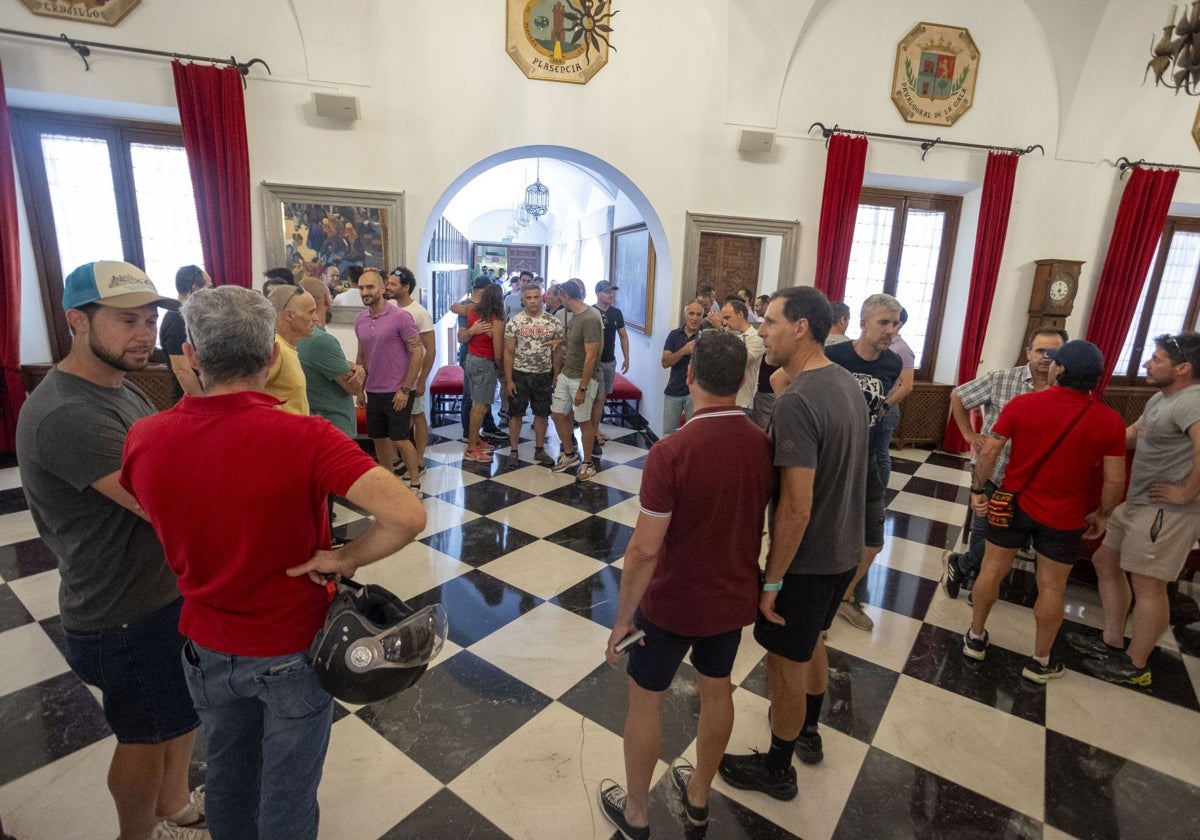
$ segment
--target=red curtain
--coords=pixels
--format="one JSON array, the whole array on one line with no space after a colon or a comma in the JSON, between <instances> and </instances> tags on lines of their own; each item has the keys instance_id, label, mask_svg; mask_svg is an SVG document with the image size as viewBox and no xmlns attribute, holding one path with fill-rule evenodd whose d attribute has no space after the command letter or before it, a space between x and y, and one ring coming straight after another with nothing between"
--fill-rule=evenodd
<instances>
[{"instance_id":1,"label":"red curtain","mask_svg":"<svg viewBox=\"0 0 1200 840\"><path fill-rule=\"evenodd\" d=\"M973 380L977 374L984 337L991 310L1006 238L1012 196L1019 155L994 151L989 153L983 186L970 283L970 288L956 383L961 384ZM945 450L953 452L967 451L968 446L951 416L946 429L942 445Z\"/></svg>"},{"instance_id":2,"label":"red curtain","mask_svg":"<svg viewBox=\"0 0 1200 840\"><path fill-rule=\"evenodd\" d=\"M825 182L820 220L815 287L825 293L830 301L840 301L844 297L848 267L865 166L867 138L834 133L829 140Z\"/></svg>"},{"instance_id":3,"label":"red curtain","mask_svg":"<svg viewBox=\"0 0 1200 840\"><path fill-rule=\"evenodd\" d=\"M250 181L242 77L236 68L174 62L172 64L177 99L195 198L205 267L216 285L229 284L250 288L252 283Z\"/></svg>"},{"instance_id":4,"label":"red curtain","mask_svg":"<svg viewBox=\"0 0 1200 840\"><path fill-rule=\"evenodd\" d=\"M7 107L3 84L3 74L0 68L0 325L0 362L3 366L3 386L0 390L0 452L15 452L15 434L18 415L25 398L25 393L20 370L20 331L21 276L15 178Z\"/></svg>"},{"instance_id":5,"label":"red curtain","mask_svg":"<svg viewBox=\"0 0 1200 840\"><path fill-rule=\"evenodd\" d=\"M1123 193L1108 250L1099 280L1085 338L1099 347L1109 367L1113 364L1119 354L1143 288L1152 259L1161 237L1172 195L1179 176L1179 170L1155 170L1138 167L1134 169ZM1107 372L1101 379L1097 392L1102 392L1111 378Z\"/></svg>"}]
</instances>

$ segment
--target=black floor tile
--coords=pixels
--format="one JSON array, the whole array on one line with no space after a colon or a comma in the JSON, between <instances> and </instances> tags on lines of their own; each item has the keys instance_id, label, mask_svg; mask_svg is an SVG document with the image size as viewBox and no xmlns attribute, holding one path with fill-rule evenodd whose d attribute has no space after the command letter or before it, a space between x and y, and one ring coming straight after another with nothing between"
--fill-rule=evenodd
<instances>
[{"instance_id":1,"label":"black floor tile","mask_svg":"<svg viewBox=\"0 0 1200 840\"><path fill-rule=\"evenodd\" d=\"M611 437L611 441L648 450L652 445L642 433L634 431L622 435Z\"/></svg>"},{"instance_id":2,"label":"black floor tile","mask_svg":"<svg viewBox=\"0 0 1200 840\"><path fill-rule=\"evenodd\" d=\"M924 463L931 465L964 470L969 466L969 458L964 454L954 454L938 451L930 454Z\"/></svg>"},{"instance_id":3,"label":"black floor tile","mask_svg":"<svg viewBox=\"0 0 1200 840\"><path fill-rule=\"evenodd\" d=\"M28 504L23 491L20 487L15 489L0 490L0 515L18 512L28 509Z\"/></svg>"},{"instance_id":4,"label":"black floor tile","mask_svg":"<svg viewBox=\"0 0 1200 840\"><path fill-rule=\"evenodd\" d=\"M530 493L518 489L492 480L487 480L447 491L437 497L457 506L484 516L506 507L519 503L533 497Z\"/></svg>"},{"instance_id":5,"label":"black floor tile","mask_svg":"<svg viewBox=\"0 0 1200 840\"><path fill-rule=\"evenodd\" d=\"M871 567L858 589L862 601L922 621L937 589L937 582L875 563Z\"/></svg>"},{"instance_id":6,"label":"black floor tile","mask_svg":"<svg viewBox=\"0 0 1200 840\"><path fill-rule=\"evenodd\" d=\"M590 482L576 482L542 494L542 497L568 506L594 514L620 503L634 494L589 481Z\"/></svg>"},{"instance_id":7,"label":"black floor tile","mask_svg":"<svg viewBox=\"0 0 1200 840\"><path fill-rule=\"evenodd\" d=\"M819 718L822 724L869 744L873 739L899 677L896 672L833 648L827 648L829 661L829 682ZM767 698L765 657L741 683L741 687Z\"/></svg>"},{"instance_id":8,"label":"black floor tile","mask_svg":"<svg viewBox=\"0 0 1200 840\"><path fill-rule=\"evenodd\" d=\"M635 459L625 462L625 465L637 469L643 469L645 465L647 456L643 455Z\"/></svg>"},{"instance_id":9,"label":"black floor tile","mask_svg":"<svg viewBox=\"0 0 1200 840\"><path fill-rule=\"evenodd\" d=\"M481 518L431 535L421 540L425 544L464 563L477 568L503 555L528 545L536 541L536 537L492 519Z\"/></svg>"},{"instance_id":10,"label":"black floor tile","mask_svg":"<svg viewBox=\"0 0 1200 840\"><path fill-rule=\"evenodd\" d=\"M921 466L922 462L904 458L893 455L891 459L891 471L911 475Z\"/></svg>"},{"instance_id":11,"label":"black floor tile","mask_svg":"<svg viewBox=\"0 0 1200 840\"><path fill-rule=\"evenodd\" d=\"M448 783L536 715L551 702L550 698L467 651L461 651L427 672L414 687L385 701L365 707L355 714L442 783Z\"/></svg>"},{"instance_id":12,"label":"black floor tile","mask_svg":"<svg viewBox=\"0 0 1200 840\"><path fill-rule=\"evenodd\" d=\"M1043 836L1041 823L954 783L872 747L868 752L833 836L837 840L861 840L869 838L992 838L1039 840Z\"/></svg>"},{"instance_id":13,"label":"black floor tile","mask_svg":"<svg viewBox=\"0 0 1200 840\"><path fill-rule=\"evenodd\" d=\"M771 822L764 817L716 791L711 792L709 800L709 823L705 829L696 829L686 822L681 800L668 774L664 773L659 782L651 791L649 817L651 833L654 840L697 840L701 838L716 840L799 840L797 836ZM623 785L624 777L620 768L614 768L613 776ZM614 835L613 840L620 840L620 835Z\"/></svg>"},{"instance_id":14,"label":"black floor tile","mask_svg":"<svg viewBox=\"0 0 1200 840\"><path fill-rule=\"evenodd\" d=\"M432 838L441 837L477 840L509 840L509 836L448 789L443 788L382 836L379 840L411 840L415 838Z\"/></svg>"},{"instance_id":15,"label":"black floor tile","mask_svg":"<svg viewBox=\"0 0 1200 840\"><path fill-rule=\"evenodd\" d=\"M0 632L18 627L32 622L33 618L16 595L8 585L0 583Z\"/></svg>"},{"instance_id":16,"label":"black floor tile","mask_svg":"<svg viewBox=\"0 0 1200 840\"><path fill-rule=\"evenodd\" d=\"M593 515L561 530L547 536L545 540L609 564L621 558L632 535L633 529L621 523Z\"/></svg>"},{"instance_id":17,"label":"black floor tile","mask_svg":"<svg viewBox=\"0 0 1200 840\"><path fill-rule=\"evenodd\" d=\"M902 538L939 548L949 547L957 541L962 530L962 525L954 525L890 510L885 512L885 535Z\"/></svg>"},{"instance_id":18,"label":"black floor tile","mask_svg":"<svg viewBox=\"0 0 1200 840\"><path fill-rule=\"evenodd\" d=\"M1168 840L1200 837L1200 788L1053 731L1046 731L1045 823L1083 840L1117 840L1121 838L1149 838Z\"/></svg>"},{"instance_id":19,"label":"black floor tile","mask_svg":"<svg viewBox=\"0 0 1200 840\"><path fill-rule=\"evenodd\" d=\"M1021 677L1020 670L1031 652L1015 652L1001 647L1003 639L991 639L984 662L969 659L962 654L963 642L962 632L955 632L926 624L920 629L903 672L907 675L1039 725L1045 725L1046 688Z\"/></svg>"},{"instance_id":20,"label":"black floor tile","mask_svg":"<svg viewBox=\"0 0 1200 840\"><path fill-rule=\"evenodd\" d=\"M601 570L560 593L551 599L551 603L589 619L607 628L611 628L615 622L618 601L620 580L620 570L610 566Z\"/></svg>"},{"instance_id":21,"label":"black floor tile","mask_svg":"<svg viewBox=\"0 0 1200 840\"><path fill-rule=\"evenodd\" d=\"M970 498L970 488L917 476L912 476L903 488L905 492L911 493L931 498L968 505Z\"/></svg>"},{"instance_id":22,"label":"black floor tile","mask_svg":"<svg viewBox=\"0 0 1200 840\"><path fill-rule=\"evenodd\" d=\"M623 735L626 714L628 706L628 680L624 660L618 668L603 663L557 699L559 702L619 736ZM699 711L699 694L696 685L696 672L686 660L680 666L670 686L664 694L662 721L662 741L659 756L663 761L668 762L680 755L695 738ZM613 772L618 776L622 775L622 767L614 767Z\"/></svg>"},{"instance_id":23,"label":"black floor tile","mask_svg":"<svg viewBox=\"0 0 1200 840\"><path fill-rule=\"evenodd\" d=\"M543 601L534 596L478 570L473 570L405 601L416 611L433 603L442 603L448 615L450 640L462 647L467 647L531 610Z\"/></svg>"},{"instance_id":24,"label":"black floor tile","mask_svg":"<svg viewBox=\"0 0 1200 840\"><path fill-rule=\"evenodd\" d=\"M40 538L26 541L0 546L0 578L11 580L58 568L57 558Z\"/></svg>"},{"instance_id":25,"label":"black floor tile","mask_svg":"<svg viewBox=\"0 0 1200 840\"><path fill-rule=\"evenodd\" d=\"M3 746L4 759L0 764L0 786L108 736L110 732L100 705L82 682L72 672L68 672L0 697L0 742Z\"/></svg>"}]
</instances>

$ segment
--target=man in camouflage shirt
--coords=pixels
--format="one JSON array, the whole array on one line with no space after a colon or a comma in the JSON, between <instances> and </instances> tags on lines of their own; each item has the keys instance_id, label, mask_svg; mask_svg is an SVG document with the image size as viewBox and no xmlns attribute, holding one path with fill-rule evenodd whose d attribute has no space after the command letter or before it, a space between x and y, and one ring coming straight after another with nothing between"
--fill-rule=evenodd
<instances>
[{"instance_id":1,"label":"man in camouflage shirt","mask_svg":"<svg viewBox=\"0 0 1200 840\"><path fill-rule=\"evenodd\" d=\"M532 407L535 438L534 462L546 466L554 466L554 460L544 450L548 418L551 412L554 376L554 354L559 351L565 332L561 322L543 310L541 288L528 284L521 292L522 310L505 324L504 365L506 389L508 400L510 452L507 459L507 469L516 469L519 465L518 445L522 420L527 408Z\"/></svg>"}]
</instances>

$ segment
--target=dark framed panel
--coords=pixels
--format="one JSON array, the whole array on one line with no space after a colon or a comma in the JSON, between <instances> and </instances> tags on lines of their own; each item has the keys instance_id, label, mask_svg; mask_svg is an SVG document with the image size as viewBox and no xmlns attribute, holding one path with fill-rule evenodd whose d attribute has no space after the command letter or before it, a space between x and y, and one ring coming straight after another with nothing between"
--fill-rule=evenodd
<instances>
[{"instance_id":1,"label":"dark framed panel","mask_svg":"<svg viewBox=\"0 0 1200 840\"><path fill-rule=\"evenodd\" d=\"M536 276L545 276L545 247L540 245L506 243L502 242L475 242L472 246L472 257L471 268L472 276L478 276L485 265L497 274L502 269L514 274L523 271L530 271Z\"/></svg>"},{"instance_id":2,"label":"dark framed panel","mask_svg":"<svg viewBox=\"0 0 1200 840\"><path fill-rule=\"evenodd\" d=\"M611 238L609 268L609 279L619 290L617 301L627 325L648 335L652 333L653 301L656 267L656 257L653 243L646 224L639 224L613 230Z\"/></svg>"}]
</instances>

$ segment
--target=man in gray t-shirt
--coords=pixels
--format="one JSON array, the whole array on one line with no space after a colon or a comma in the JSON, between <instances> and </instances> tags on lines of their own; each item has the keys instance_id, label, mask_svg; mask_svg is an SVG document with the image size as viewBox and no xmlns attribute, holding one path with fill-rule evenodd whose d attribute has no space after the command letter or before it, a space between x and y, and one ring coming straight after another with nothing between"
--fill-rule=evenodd
<instances>
[{"instance_id":1,"label":"man in gray t-shirt","mask_svg":"<svg viewBox=\"0 0 1200 840\"><path fill-rule=\"evenodd\" d=\"M1114 682L1150 687L1149 656L1171 623L1167 587L1177 579L1200 534L1200 333L1186 332L1176 336L1164 335L1155 339L1156 348L1145 364L1148 384L1160 389L1148 402L1141 417L1126 430L1126 444L1134 448L1127 498L1109 517L1103 544L1093 555L1105 620L1102 636L1069 632L1066 639L1073 648L1091 658L1084 665L1093 675ZM1124 632L1132 599L1132 636L1127 650L1123 650Z\"/></svg>"},{"instance_id":2,"label":"man in gray t-shirt","mask_svg":"<svg viewBox=\"0 0 1200 840\"><path fill-rule=\"evenodd\" d=\"M597 398L599 362L603 333L603 322L599 312L582 301L584 288L581 280L573 278L561 285L565 307L573 316L566 331L565 348L562 369L556 375L552 406L552 417L562 444L560 456L552 471L563 472L578 464L576 480L582 482L590 480L596 474L596 467L592 462L592 448L598 428L592 417L592 402ZM578 422L581 431L583 463L575 447L573 423Z\"/></svg>"},{"instance_id":3,"label":"man in gray t-shirt","mask_svg":"<svg viewBox=\"0 0 1200 840\"><path fill-rule=\"evenodd\" d=\"M767 363L781 367L775 375L788 383L774 404L774 461L779 470L778 490L770 514L770 541L754 638L766 648L768 678L772 689L769 752L724 757L718 771L735 788L763 791L778 799L791 799L798 793L792 754L806 763L818 763L823 756L818 720L828 680L828 663L822 633L829 628L858 565L864 548L868 415L861 389L850 373L832 363L824 356L824 343L833 319L829 303L823 294L812 287L795 287L775 292L759 327Z\"/></svg>"},{"instance_id":4,"label":"man in gray t-shirt","mask_svg":"<svg viewBox=\"0 0 1200 840\"><path fill-rule=\"evenodd\" d=\"M118 262L98 262L79 267L66 278L63 303L73 338L70 352L26 400L17 423L17 451L24 489L37 530L60 563L60 606L67 662L80 678L102 690L105 717L117 740L108 777L123 837L169 836L183 838L207 837L200 801L188 792L189 764L199 721L185 683L180 659L184 639L177 630L181 600L174 574L166 564L162 546L137 502L118 483L126 434L135 421L156 411L148 397L125 377L126 372L144 369L154 348L159 307L178 308L178 302L159 296L149 278L136 266Z\"/></svg>"}]
</instances>

